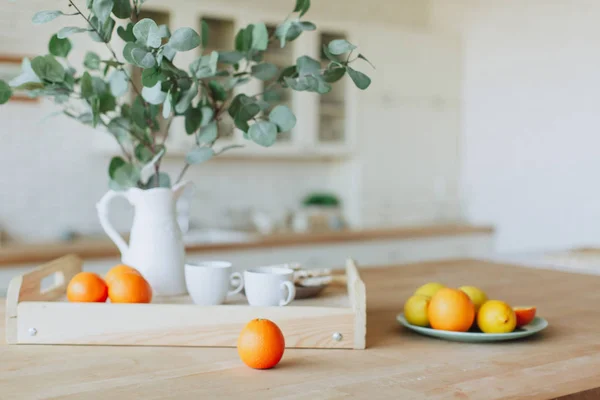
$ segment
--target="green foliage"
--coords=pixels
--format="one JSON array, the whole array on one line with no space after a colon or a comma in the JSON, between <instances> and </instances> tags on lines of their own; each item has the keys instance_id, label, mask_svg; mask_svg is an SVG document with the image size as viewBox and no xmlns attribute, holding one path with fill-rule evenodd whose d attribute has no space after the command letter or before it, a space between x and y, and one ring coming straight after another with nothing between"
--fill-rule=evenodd
<instances>
[{"instance_id":1,"label":"green foliage","mask_svg":"<svg viewBox=\"0 0 600 400\"><path fill-rule=\"evenodd\" d=\"M72 49L72 45L70 40L66 38L61 40L57 35L53 35L49 43L49 53L57 57L61 57L66 58Z\"/></svg>"},{"instance_id":2,"label":"green foliage","mask_svg":"<svg viewBox=\"0 0 600 400\"><path fill-rule=\"evenodd\" d=\"M284 90L305 91L321 94L328 93L334 84L348 75L357 87L364 90L371 84L370 77L355 68L354 61L370 63L355 45L342 38L323 45L322 56L331 62L327 65L306 55L298 57L294 65L273 65L265 55L273 41L283 47L301 36L317 29L314 23L302 19L312 6L310 0L296 0L293 12L271 32L263 22L250 24L237 31L231 50L206 52L211 33L208 21L200 20L199 32L186 27L170 31L167 25L158 25L152 18L137 19L145 0L87 0L79 7L70 7L70 15L57 10L43 11L34 15L33 23L42 24L66 15L77 21L59 30L49 41L48 54L23 61L21 74L8 83L0 80L0 104L7 103L14 91L24 91L32 97L50 97L64 108L64 114L84 124L108 131L118 142L123 154L112 159L109 166L110 187L121 190L134 186L145 189L171 186L169 175L154 169L160 169L160 161L166 152L163 135L165 126L170 126L174 119L181 120L187 134L193 137L196 145L186 156L186 166L203 163L217 155L241 146L237 144L223 147L215 153L213 146L218 142L224 114L228 113L236 127L244 132L244 138L266 148L275 144L280 133L292 131L298 122L292 110L281 103ZM87 31L92 40L107 45L108 51L102 58L94 52L87 52L83 61L84 69L74 67L67 61L73 46L69 36ZM173 61L178 53L191 51L200 47L198 55L187 68L178 68ZM261 93L250 95L240 87L252 80L261 80ZM130 75L131 66L141 68L141 85L135 84ZM122 43L112 45L114 29ZM121 54L115 54L113 48L123 48ZM115 19L121 20L117 29Z\"/></svg>"},{"instance_id":3,"label":"green foliage","mask_svg":"<svg viewBox=\"0 0 600 400\"><path fill-rule=\"evenodd\" d=\"M4 81L0 79L0 104L4 104L8 102L10 99L12 95L12 90L8 84Z\"/></svg>"}]
</instances>

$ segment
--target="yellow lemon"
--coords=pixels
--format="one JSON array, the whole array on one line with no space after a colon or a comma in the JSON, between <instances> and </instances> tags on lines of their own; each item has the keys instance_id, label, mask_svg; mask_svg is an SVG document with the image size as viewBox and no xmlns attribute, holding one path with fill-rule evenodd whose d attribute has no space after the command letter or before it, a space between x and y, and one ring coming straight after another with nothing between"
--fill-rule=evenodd
<instances>
[{"instance_id":1,"label":"yellow lemon","mask_svg":"<svg viewBox=\"0 0 600 400\"><path fill-rule=\"evenodd\" d=\"M463 286L458 289L467 294L473 303L475 307L476 313L480 308L488 299L486 294L480 289L476 287L472 286Z\"/></svg>"},{"instance_id":2,"label":"yellow lemon","mask_svg":"<svg viewBox=\"0 0 600 400\"><path fill-rule=\"evenodd\" d=\"M414 295L405 302L404 308L404 314L406 319L410 324L418 326L426 327L430 324L427 316L427 310L429 303L430 299L428 296L420 295Z\"/></svg>"},{"instance_id":3,"label":"yellow lemon","mask_svg":"<svg viewBox=\"0 0 600 400\"><path fill-rule=\"evenodd\" d=\"M516 324L516 316L514 310L509 305L504 302L496 300L491 300L484 303L479 310L477 317L477 323L482 332L487 333L509 333L515 330Z\"/></svg>"},{"instance_id":4,"label":"yellow lemon","mask_svg":"<svg viewBox=\"0 0 600 400\"><path fill-rule=\"evenodd\" d=\"M416 290L414 294L417 295L424 295L429 297L433 297L437 292L439 290L446 287L442 283L431 282L424 285L420 287Z\"/></svg>"}]
</instances>

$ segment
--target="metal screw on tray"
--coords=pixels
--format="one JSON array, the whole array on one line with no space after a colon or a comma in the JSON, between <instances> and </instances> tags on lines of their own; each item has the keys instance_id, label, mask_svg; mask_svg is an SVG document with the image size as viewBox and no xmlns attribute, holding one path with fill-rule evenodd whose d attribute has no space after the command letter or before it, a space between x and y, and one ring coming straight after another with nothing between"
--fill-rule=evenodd
<instances>
[{"instance_id":1,"label":"metal screw on tray","mask_svg":"<svg viewBox=\"0 0 600 400\"><path fill-rule=\"evenodd\" d=\"M30 328L29 327L28 332L30 336L35 336L37 334L37 330L34 328Z\"/></svg>"},{"instance_id":2,"label":"metal screw on tray","mask_svg":"<svg viewBox=\"0 0 600 400\"><path fill-rule=\"evenodd\" d=\"M342 340L343 339L343 335L341 333L337 332L335 332L332 336L333 340L338 342Z\"/></svg>"}]
</instances>

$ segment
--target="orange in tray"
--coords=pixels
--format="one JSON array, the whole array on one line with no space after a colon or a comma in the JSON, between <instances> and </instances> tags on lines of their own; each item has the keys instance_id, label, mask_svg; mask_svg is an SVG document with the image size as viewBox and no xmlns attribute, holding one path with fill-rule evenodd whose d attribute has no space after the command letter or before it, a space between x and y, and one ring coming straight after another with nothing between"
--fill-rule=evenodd
<instances>
[{"instance_id":1,"label":"orange in tray","mask_svg":"<svg viewBox=\"0 0 600 400\"><path fill-rule=\"evenodd\" d=\"M108 273L105 276L105 281L106 281L108 285L119 276L124 273L135 273L139 274L139 273L136 269L129 266L123 264L119 264L110 269Z\"/></svg>"},{"instance_id":2,"label":"orange in tray","mask_svg":"<svg viewBox=\"0 0 600 400\"><path fill-rule=\"evenodd\" d=\"M467 294L460 290L447 288L442 288L433 296L429 304L427 312L430 325L433 329L461 332L467 332L473 323L475 316L475 307Z\"/></svg>"},{"instance_id":3,"label":"orange in tray","mask_svg":"<svg viewBox=\"0 0 600 400\"><path fill-rule=\"evenodd\" d=\"M104 280L97 274L89 272L80 272L72 278L67 287L67 297L70 302L105 302L108 295L108 287Z\"/></svg>"},{"instance_id":4,"label":"orange in tray","mask_svg":"<svg viewBox=\"0 0 600 400\"><path fill-rule=\"evenodd\" d=\"M152 289L150 285L141 274L136 271L123 271L112 278L108 285L108 295L112 303L150 303L152 299Z\"/></svg>"},{"instance_id":5,"label":"orange in tray","mask_svg":"<svg viewBox=\"0 0 600 400\"><path fill-rule=\"evenodd\" d=\"M516 326L519 327L524 326L532 322L535 317L536 313L536 307L532 306L524 307L523 305L518 307L514 307L513 309L515 313L516 317Z\"/></svg>"},{"instance_id":6,"label":"orange in tray","mask_svg":"<svg viewBox=\"0 0 600 400\"><path fill-rule=\"evenodd\" d=\"M285 342L284 337L279 327L272 321L265 319L254 319L245 326L240 334L237 344L238 353L242 361L248 366L255 369L268 369L272 368L278 364L282 357L285 349Z\"/></svg>"}]
</instances>

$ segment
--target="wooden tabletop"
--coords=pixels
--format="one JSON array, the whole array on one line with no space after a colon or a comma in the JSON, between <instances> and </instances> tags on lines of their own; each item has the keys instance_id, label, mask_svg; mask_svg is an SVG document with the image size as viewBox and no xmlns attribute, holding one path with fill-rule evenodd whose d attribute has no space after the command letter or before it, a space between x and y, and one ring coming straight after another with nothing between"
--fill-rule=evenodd
<instances>
[{"instance_id":1,"label":"wooden tabletop","mask_svg":"<svg viewBox=\"0 0 600 400\"><path fill-rule=\"evenodd\" d=\"M194 399L205 398L258 399L275 398L298 399L344 398L397 399L600 399L600 277L534 269L526 269L477 261L449 261L379 269L368 269L361 272L367 287L367 350L287 350L281 363L274 370L258 371L246 367L239 360L235 349L36 346L4 346L3 328L0 334L0 398L123 399ZM417 286L429 281L440 281L450 286L467 284L480 286L493 298L503 299L514 305L537 305L539 313L551 324L543 333L522 341L487 344L454 343L420 336L397 325L395 318L405 300Z\"/></svg>"},{"instance_id":2,"label":"wooden tabletop","mask_svg":"<svg viewBox=\"0 0 600 400\"><path fill-rule=\"evenodd\" d=\"M188 252L234 251L261 248L304 246L318 244L325 244L392 239L411 239L432 237L485 234L490 235L494 233L494 228L490 226L482 226L466 224L450 224L448 225L425 225L421 226L378 229L363 229L318 233L289 233L258 236L256 240L245 242L219 243L202 243L185 246ZM75 254L86 260L118 257L120 253L116 246L108 239L83 239L70 242L64 242L33 244L10 244L0 248L0 267L5 266L13 267L17 264L42 263L47 262L67 254Z\"/></svg>"}]
</instances>

